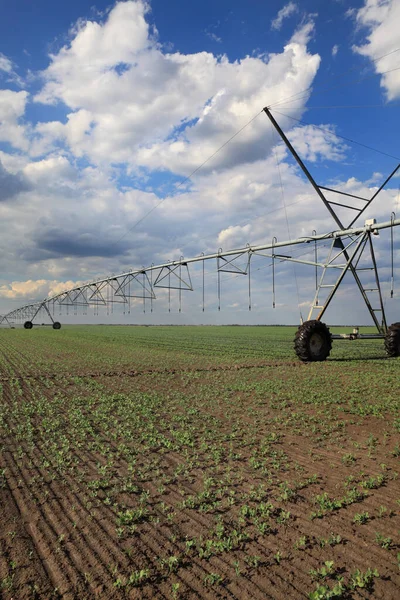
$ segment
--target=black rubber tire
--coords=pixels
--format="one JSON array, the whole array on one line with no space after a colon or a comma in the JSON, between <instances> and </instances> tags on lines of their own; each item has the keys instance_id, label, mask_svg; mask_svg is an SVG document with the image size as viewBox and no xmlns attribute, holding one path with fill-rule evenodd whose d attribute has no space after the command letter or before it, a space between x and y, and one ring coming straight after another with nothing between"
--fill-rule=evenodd
<instances>
[{"instance_id":1,"label":"black rubber tire","mask_svg":"<svg viewBox=\"0 0 400 600\"><path fill-rule=\"evenodd\" d=\"M32 329L33 327L33 323L30 321L26 321L24 324L24 328L27 329Z\"/></svg>"},{"instance_id":2,"label":"black rubber tire","mask_svg":"<svg viewBox=\"0 0 400 600\"><path fill-rule=\"evenodd\" d=\"M303 323L297 330L294 341L294 349L299 359L304 362L317 362L324 361L329 355L332 348L332 338L329 329L326 324L316 320L311 320Z\"/></svg>"},{"instance_id":3,"label":"black rubber tire","mask_svg":"<svg viewBox=\"0 0 400 600\"><path fill-rule=\"evenodd\" d=\"M53 322L53 326L52 324L53 329L57 330L61 329L61 323L56 321L57 322Z\"/></svg>"},{"instance_id":4,"label":"black rubber tire","mask_svg":"<svg viewBox=\"0 0 400 600\"><path fill-rule=\"evenodd\" d=\"M394 323L390 325L387 331L384 344L387 355L391 357L396 357L400 356L400 323Z\"/></svg>"}]
</instances>

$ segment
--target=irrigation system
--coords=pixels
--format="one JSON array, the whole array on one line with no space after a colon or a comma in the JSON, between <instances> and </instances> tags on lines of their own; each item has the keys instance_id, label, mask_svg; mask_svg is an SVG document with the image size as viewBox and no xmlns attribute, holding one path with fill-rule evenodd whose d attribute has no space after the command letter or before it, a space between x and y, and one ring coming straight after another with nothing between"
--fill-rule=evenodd
<instances>
[{"instance_id":1,"label":"irrigation system","mask_svg":"<svg viewBox=\"0 0 400 600\"><path fill-rule=\"evenodd\" d=\"M317 184L313 177L274 117L270 108L264 107L264 112L336 223L337 230L322 234L316 234L291 240L279 241L274 237L270 243L240 248L187 258L132 270L79 285L40 301L20 307L0 317L0 324L8 324L11 328L15 322L22 323L25 329L31 329L35 321L42 321L45 314L54 329L61 329L61 323L54 318L55 311L64 307L84 308L93 307L95 313L101 307L109 307L118 302L129 308L132 298L155 301L157 289L179 290L179 299L183 291L193 291L190 266L196 263L202 263L202 288L204 309L205 262L215 261L218 280L218 300L220 300L220 273L227 272L248 276L250 285L250 269L252 257L261 256L270 258L272 262L272 282L273 306L275 306L275 262L286 261L314 266L316 275L316 289L306 321L301 323L296 333L294 344L296 355L304 362L325 360L330 354L333 339L383 339L388 356L400 356L400 322L388 326L373 242L374 238L381 230L390 229L391 246L391 294L393 298L394 266L394 228L400 225L400 221L393 212L389 221L377 223L375 219L367 219L361 226L353 226L400 168L400 162L375 193L369 199ZM376 329L376 334L361 334L356 326L351 333L332 334L322 318L344 279L347 272L353 276ZM312 258L306 259L285 254L282 250L301 244L313 247ZM339 208L351 209L353 217L348 224L343 224L337 213ZM324 260L319 260L317 244L322 241L329 242L329 250ZM326 192L335 193L346 197L345 203L329 200ZM368 283L364 283L363 273L367 273ZM369 263L365 267L365 257Z\"/></svg>"}]
</instances>

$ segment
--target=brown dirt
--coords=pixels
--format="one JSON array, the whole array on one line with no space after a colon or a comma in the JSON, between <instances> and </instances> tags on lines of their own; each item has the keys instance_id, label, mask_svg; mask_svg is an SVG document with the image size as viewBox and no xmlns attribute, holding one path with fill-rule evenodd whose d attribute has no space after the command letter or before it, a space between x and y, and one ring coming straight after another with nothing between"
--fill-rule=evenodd
<instances>
[{"instance_id":1,"label":"brown dirt","mask_svg":"<svg viewBox=\"0 0 400 600\"><path fill-rule=\"evenodd\" d=\"M36 433L33 444L17 437L17 423L6 417L9 435L1 441L0 468L4 474L0 480L0 563L1 597L5 599L51 598L74 599L172 598L174 584L178 599L212 598L263 599L306 598L316 586L309 571L320 569L324 561L333 560L338 574L374 567L380 575L370 587L345 593L344 598L382 598L396 600L399 596L399 568L394 559L399 549L394 540L389 550L374 542L376 530L385 538L398 536L400 522L398 510L399 488L397 475L400 460L391 453L395 440L375 446L368 454L365 443L369 435L381 440L388 438L385 420L368 416L358 422L353 416L342 412L340 427L331 429L328 436L296 431L287 421L296 417L296 407L287 404L284 411L259 401L257 419L246 411L247 394L234 390L229 413L224 405L203 407L204 419L217 419L220 437L231 435L233 423L242 422L244 441L240 446L241 456L234 465L243 465L242 475L230 488L243 497L260 484L266 485L261 496L250 503L253 508L271 500L274 506L271 527L261 534L249 522L246 526L247 538L237 543L231 552L203 556L185 545L185 541L207 539L219 516L227 529L236 527L240 515L238 506L230 507L225 496L215 509L182 508L182 500L204 491L203 470L214 464L210 449L198 448L198 464L186 475L178 474L182 456L175 451L155 447L137 459L136 471L150 464L158 467L168 482L161 491L158 479L149 472L139 480L137 493L121 490L112 497L119 506L138 508L140 493L149 492L151 518L144 518L129 536L118 534L116 504L104 502L116 481L127 480L131 477L128 463L119 450L120 440L97 431L97 440L105 443L108 455L89 444L70 449L72 460L70 468L60 471L54 468L46 440ZM272 361L256 368L241 366L186 370L154 370L81 374L82 379L93 379L109 393L154 389L161 394L195 394L199 386L213 386L220 371L226 371L225 391L234 383L237 370L246 369L254 382L260 377L259 368L281 365ZM16 401L12 386L17 380L23 389L18 402L27 406L40 393L51 403L57 394L63 394L66 403L77 393L70 375L47 374L46 380L55 380L56 386L48 388L41 379L30 372L28 359L21 353L11 352L6 355L10 371L1 376L3 402L10 405ZM311 520L310 515L315 508L315 496L325 493L336 498L344 494L343 482L351 475L356 483L368 476L383 473L385 482L358 502L327 513ZM284 475L270 470L270 477L246 467L253 456L254 447L245 443L249 431L260 443L272 429L279 438L276 448ZM91 494L87 484L99 478L99 466L106 466L110 455L114 458L114 475L108 485ZM299 488L293 499L280 499L280 482L287 480L291 485L316 473L316 482ZM132 571L148 570L146 582L137 587L122 585ZM318 416L315 407L301 407L310 424ZM353 524L354 515L368 511L369 520L363 525ZM174 556L180 557L177 570L167 568L165 561ZM341 540L337 545L322 544L333 534ZM353 457L349 466L342 458L350 453ZM197 372L198 378L188 381L184 377ZM42 416L37 414L32 421L40 425ZM220 584L213 582L214 573L219 576ZM286 510L291 512L285 523L284 517ZM388 509L380 514L381 505Z\"/></svg>"}]
</instances>

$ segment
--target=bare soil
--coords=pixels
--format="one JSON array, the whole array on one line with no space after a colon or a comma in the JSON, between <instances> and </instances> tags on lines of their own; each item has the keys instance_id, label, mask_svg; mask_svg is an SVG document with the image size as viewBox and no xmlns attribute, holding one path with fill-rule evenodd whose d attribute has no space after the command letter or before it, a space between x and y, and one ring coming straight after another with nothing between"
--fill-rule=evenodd
<instances>
[{"instance_id":1,"label":"bare soil","mask_svg":"<svg viewBox=\"0 0 400 600\"><path fill-rule=\"evenodd\" d=\"M284 366L285 376L278 376L278 384L290 377L295 387L308 367L297 362L269 360L255 366L235 364L205 367L132 370L118 369L57 373L35 374L31 355L0 344L3 359L0 375L3 426L0 457L0 597L6 600L42 599L209 598L265 599L306 598L321 585L331 589L343 578L346 585L339 597L399 599L399 454L395 451L400 438L383 417L350 413L340 407L298 403L278 388L265 392L265 382ZM135 452L134 469L126 448L137 447L140 430L132 428L132 438L120 434L128 431L118 398L150 394L166 400L143 412L143 427L150 435L143 442L143 453ZM315 498L341 499L356 489L359 499L313 516L320 508ZM115 429L92 416L103 410L101 397L113 397L108 413L115 422ZM380 573L362 587L351 587L351 575L370 569ZM56 406L57 421L53 437L46 435L47 407ZM121 521L121 511L146 509L131 528ZM88 432L73 436L72 417L81 418ZM208 540L219 541L230 539L230 548L206 550ZM272 506L263 531L259 507L269 502ZM20 425L28 412L33 435L21 435ZM328 560L334 563L332 574L317 574ZM191 436L178 447L187 426ZM139 572L145 573L139 581L129 577ZM364 524L356 520L359 514L367 514ZM151 438L151 430L162 442Z\"/></svg>"}]
</instances>

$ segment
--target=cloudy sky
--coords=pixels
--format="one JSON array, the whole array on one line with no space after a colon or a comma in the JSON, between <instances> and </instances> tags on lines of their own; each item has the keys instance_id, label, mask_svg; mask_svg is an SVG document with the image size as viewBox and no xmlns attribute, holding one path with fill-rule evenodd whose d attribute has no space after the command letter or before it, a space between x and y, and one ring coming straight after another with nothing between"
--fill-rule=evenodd
<instances>
[{"instance_id":1,"label":"cloudy sky","mask_svg":"<svg viewBox=\"0 0 400 600\"><path fill-rule=\"evenodd\" d=\"M254 0L238 1L136 0L112 3L101 0L71 0L67 2L16 0L2 3L0 27L0 314L79 282L139 266L267 241L274 236L281 240L335 229L335 224L274 133L262 109L267 104L321 185L333 186L354 195L371 196L399 161L400 39L400 0L345 0L288 2ZM267 259L257 259L252 266L252 312L248 311L248 278L223 275L221 313L217 309L215 264L206 264L206 313L201 310L200 292L185 296L181 315L174 295L170 314L165 292L160 292L155 313L143 315L142 305L131 311L128 322L232 322L253 323L296 322L312 296L314 275L312 270L280 264L277 269L277 309L271 309L271 267ZM365 321L361 303L347 301L359 298L348 282L332 311L331 321ZM388 221L393 210L400 214L398 176L364 215ZM376 241L383 284L390 278L387 232ZM387 306L392 320L399 320L399 293ZM351 212L342 209L340 216L346 222L351 221Z\"/></svg>"}]
</instances>

